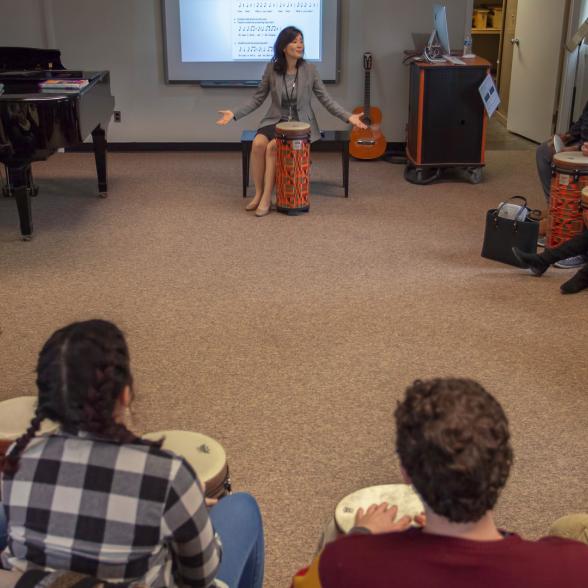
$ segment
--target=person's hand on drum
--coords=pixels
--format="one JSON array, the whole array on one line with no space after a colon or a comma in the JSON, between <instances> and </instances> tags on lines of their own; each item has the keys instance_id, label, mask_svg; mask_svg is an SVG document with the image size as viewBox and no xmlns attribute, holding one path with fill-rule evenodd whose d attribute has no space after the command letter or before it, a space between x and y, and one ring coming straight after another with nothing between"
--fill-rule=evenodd
<instances>
[{"instance_id":1,"label":"person's hand on drum","mask_svg":"<svg viewBox=\"0 0 588 588\"><path fill-rule=\"evenodd\" d=\"M364 512L364 508L359 508L356 514L355 521L355 526L365 528L375 534L394 532L402 532L409 528L411 523L411 517L405 516L398 520L396 518L398 508L385 502L378 504L373 504Z\"/></svg>"},{"instance_id":2,"label":"person's hand on drum","mask_svg":"<svg viewBox=\"0 0 588 588\"><path fill-rule=\"evenodd\" d=\"M420 513L420 514L415 516L414 519L414 523L420 527L425 527L426 523L426 517L424 513Z\"/></svg>"},{"instance_id":3,"label":"person's hand on drum","mask_svg":"<svg viewBox=\"0 0 588 588\"><path fill-rule=\"evenodd\" d=\"M232 111L228 110L222 110L217 112L222 115L220 119L216 121L216 124L223 126L226 125L233 120L234 114Z\"/></svg>"},{"instance_id":4,"label":"person's hand on drum","mask_svg":"<svg viewBox=\"0 0 588 588\"><path fill-rule=\"evenodd\" d=\"M205 506L210 508L210 507L214 506L218 503L218 499L214 498L210 498L206 497L206 490L205 485L199 478L198 480L199 484L203 495L204 495L205 499Z\"/></svg>"},{"instance_id":5,"label":"person's hand on drum","mask_svg":"<svg viewBox=\"0 0 588 588\"><path fill-rule=\"evenodd\" d=\"M588 157L588 142L584 142L582 145L581 150L583 155Z\"/></svg>"},{"instance_id":6,"label":"person's hand on drum","mask_svg":"<svg viewBox=\"0 0 588 588\"><path fill-rule=\"evenodd\" d=\"M348 122L354 126L360 129L366 129L368 128L366 124L362 121L362 118L364 114L364 112L362 112L357 114L353 114L349 117Z\"/></svg>"}]
</instances>

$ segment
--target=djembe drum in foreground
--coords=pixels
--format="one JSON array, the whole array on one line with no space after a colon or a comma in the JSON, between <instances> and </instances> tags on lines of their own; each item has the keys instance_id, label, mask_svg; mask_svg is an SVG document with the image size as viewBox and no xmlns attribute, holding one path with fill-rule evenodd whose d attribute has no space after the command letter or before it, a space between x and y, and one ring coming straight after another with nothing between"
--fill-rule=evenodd
<instances>
[{"instance_id":1,"label":"djembe drum in foreground","mask_svg":"<svg viewBox=\"0 0 588 588\"><path fill-rule=\"evenodd\" d=\"M167 430L144 434L143 438L153 441L157 441L163 438L162 448L183 457L192 467L205 487L205 495L209 498L220 498L231 493L231 484L225 450L219 442L204 434L194 432L177 430Z\"/></svg>"},{"instance_id":2,"label":"djembe drum in foreground","mask_svg":"<svg viewBox=\"0 0 588 588\"><path fill-rule=\"evenodd\" d=\"M386 502L391 506L397 506L396 521L407 515L413 518L425 511L422 502L411 486L406 484L390 484L363 488L346 496L337 504L334 516L325 528L319 546L320 550L326 544L348 533L354 527L356 514L359 508L366 510L371 505Z\"/></svg>"},{"instance_id":3,"label":"djembe drum in foreground","mask_svg":"<svg viewBox=\"0 0 588 588\"><path fill-rule=\"evenodd\" d=\"M556 153L553 158L553 176L551 186L549 216L549 220L547 232L547 246L553 248L567 241L583 231L584 225L581 206L582 190L588 186L588 158L578 151Z\"/></svg>"},{"instance_id":4,"label":"djembe drum in foreground","mask_svg":"<svg viewBox=\"0 0 588 588\"><path fill-rule=\"evenodd\" d=\"M586 230L588 230L588 187L586 187L582 190L581 197L581 205L585 227Z\"/></svg>"},{"instance_id":5,"label":"djembe drum in foreground","mask_svg":"<svg viewBox=\"0 0 588 588\"><path fill-rule=\"evenodd\" d=\"M276 146L277 150L276 163L276 202L278 211L287 214L296 214L309 211L310 171L310 140L311 128L309 124L297 121L276 123Z\"/></svg>"},{"instance_id":6,"label":"djembe drum in foreground","mask_svg":"<svg viewBox=\"0 0 588 588\"><path fill-rule=\"evenodd\" d=\"M23 434L28 428L35 414L38 400L36 396L23 396L10 399L0 402L0 456L3 457L11 444ZM58 424L52 421L45 419L42 423L37 435L53 432L59 428Z\"/></svg>"}]
</instances>

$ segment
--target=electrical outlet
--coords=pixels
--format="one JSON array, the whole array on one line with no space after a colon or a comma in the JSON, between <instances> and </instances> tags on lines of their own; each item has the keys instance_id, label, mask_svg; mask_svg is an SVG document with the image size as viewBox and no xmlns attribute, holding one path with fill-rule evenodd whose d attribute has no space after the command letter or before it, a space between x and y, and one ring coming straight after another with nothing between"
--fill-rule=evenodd
<instances>
[{"instance_id":1,"label":"electrical outlet","mask_svg":"<svg viewBox=\"0 0 588 588\"><path fill-rule=\"evenodd\" d=\"M115 110L113 114L114 116L114 122L120 123L122 120L121 111Z\"/></svg>"}]
</instances>

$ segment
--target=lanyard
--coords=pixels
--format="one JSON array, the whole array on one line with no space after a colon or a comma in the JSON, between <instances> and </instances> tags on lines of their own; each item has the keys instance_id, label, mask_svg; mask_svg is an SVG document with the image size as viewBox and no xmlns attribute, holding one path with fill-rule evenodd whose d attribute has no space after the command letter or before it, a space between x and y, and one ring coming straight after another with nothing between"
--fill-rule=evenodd
<instances>
[{"instance_id":1,"label":"lanyard","mask_svg":"<svg viewBox=\"0 0 588 588\"><path fill-rule=\"evenodd\" d=\"M298 68L297 68L295 77L294 82L291 89L291 92L288 91L288 86L286 80L286 76L284 72L283 78L284 84L289 105L289 114L288 121L291 121L293 117L293 105L294 95L298 78Z\"/></svg>"}]
</instances>

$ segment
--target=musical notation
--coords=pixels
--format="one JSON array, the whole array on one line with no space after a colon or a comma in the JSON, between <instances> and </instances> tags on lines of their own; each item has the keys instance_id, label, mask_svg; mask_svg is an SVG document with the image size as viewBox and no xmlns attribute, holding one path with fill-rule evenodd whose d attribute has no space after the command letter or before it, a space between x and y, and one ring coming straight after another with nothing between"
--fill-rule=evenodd
<instances>
[{"instance_id":1,"label":"musical notation","mask_svg":"<svg viewBox=\"0 0 588 588\"><path fill-rule=\"evenodd\" d=\"M263 0L238 0L235 2L237 11L268 11L283 10L290 11L315 10L320 7L320 0Z\"/></svg>"},{"instance_id":2,"label":"musical notation","mask_svg":"<svg viewBox=\"0 0 588 588\"><path fill-rule=\"evenodd\" d=\"M270 45L237 45L237 57L242 59L255 60L259 59L268 60L273 56L273 47Z\"/></svg>"},{"instance_id":3,"label":"musical notation","mask_svg":"<svg viewBox=\"0 0 588 588\"><path fill-rule=\"evenodd\" d=\"M278 25L267 23L254 23L252 24L239 24L236 31L240 34L243 33L247 33L249 36L257 34L271 34L275 36L279 31Z\"/></svg>"},{"instance_id":4,"label":"musical notation","mask_svg":"<svg viewBox=\"0 0 588 588\"><path fill-rule=\"evenodd\" d=\"M231 20L232 24L232 59L263 60L273 57L273 47L277 34L285 27L293 24L309 34L309 38L320 38L320 28L322 0L232 0Z\"/></svg>"}]
</instances>

